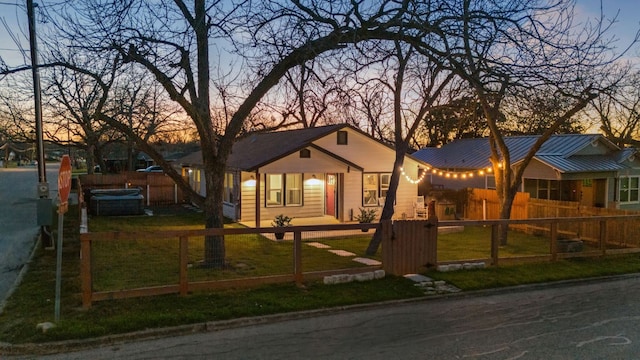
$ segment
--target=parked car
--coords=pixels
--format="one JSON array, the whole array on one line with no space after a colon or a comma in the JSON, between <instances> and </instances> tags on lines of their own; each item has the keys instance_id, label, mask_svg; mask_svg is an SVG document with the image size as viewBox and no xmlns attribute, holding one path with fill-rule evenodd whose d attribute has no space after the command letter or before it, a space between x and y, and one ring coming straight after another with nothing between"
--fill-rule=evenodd
<instances>
[{"instance_id":1,"label":"parked car","mask_svg":"<svg viewBox=\"0 0 640 360\"><path fill-rule=\"evenodd\" d=\"M163 168L160 166L156 165L152 165L144 169L138 169L137 172L164 172Z\"/></svg>"}]
</instances>

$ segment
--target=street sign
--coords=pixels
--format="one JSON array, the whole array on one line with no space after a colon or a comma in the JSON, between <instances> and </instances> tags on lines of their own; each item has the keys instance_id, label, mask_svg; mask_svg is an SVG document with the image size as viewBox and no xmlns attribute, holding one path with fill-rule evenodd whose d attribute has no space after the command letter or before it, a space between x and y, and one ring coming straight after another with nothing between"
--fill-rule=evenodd
<instances>
[{"instance_id":1,"label":"street sign","mask_svg":"<svg viewBox=\"0 0 640 360\"><path fill-rule=\"evenodd\" d=\"M59 171L58 182L58 193L60 200L61 205L67 203L71 187L72 170L71 167L70 159L68 155L64 155L62 158Z\"/></svg>"},{"instance_id":2,"label":"street sign","mask_svg":"<svg viewBox=\"0 0 640 360\"><path fill-rule=\"evenodd\" d=\"M60 202L58 209L58 232L57 251L56 274L55 302L54 307L54 318L57 323L60 317L60 310L62 261L63 233L64 214L68 211L68 199L71 187L72 170L69 155L64 155L61 160L58 178L58 194Z\"/></svg>"}]
</instances>

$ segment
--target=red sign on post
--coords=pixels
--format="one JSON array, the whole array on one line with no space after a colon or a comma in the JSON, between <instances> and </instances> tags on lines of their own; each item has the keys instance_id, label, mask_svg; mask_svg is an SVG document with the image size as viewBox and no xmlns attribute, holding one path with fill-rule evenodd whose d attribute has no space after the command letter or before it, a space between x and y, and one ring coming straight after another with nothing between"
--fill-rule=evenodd
<instances>
[{"instance_id":1,"label":"red sign on post","mask_svg":"<svg viewBox=\"0 0 640 360\"><path fill-rule=\"evenodd\" d=\"M71 185L72 171L71 166L70 159L68 155L64 155L61 162L59 171L58 180L58 193L60 200L60 204L66 204L70 193Z\"/></svg>"}]
</instances>

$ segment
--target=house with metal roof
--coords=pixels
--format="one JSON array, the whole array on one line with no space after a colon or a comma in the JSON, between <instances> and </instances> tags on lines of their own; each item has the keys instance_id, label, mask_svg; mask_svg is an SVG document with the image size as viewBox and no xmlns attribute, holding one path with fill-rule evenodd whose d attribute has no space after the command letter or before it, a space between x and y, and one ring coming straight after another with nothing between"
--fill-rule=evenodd
<instances>
[{"instance_id":1,"label":"house with metal roof","mask_svg":"<svg viewBox=\"0 0 640 360\"><path fill-rule=\"evenodd\" d=\"M521 191L527 192L534 198L580 202L581 205L588 206L628 209L640 209L640 160L637 155L637 149L629 148L620 148L599 134L564 134L553 136L545 142L524 171ZM434 168L430 173L429 180L434 184L441 184L448 188L457 189L469 187L482 188L495 188L495 178L489 170L491 166L489 142L487 138L457 140L438 148L425 148L412 154L415 158L431 164ZM511 153L511 167L518 166L539 136L515 136L505 138L505 142Z\"/></svg>"},{"instance_id":2,"label":"house with metal roof","mask_svg":"<svg viewBox=\"0 0 640 360\"><path fill-rule=\"evenodd\" d=\"M395 157L395 150L358 129L345 123L313 128L250 134L236 142L228 159L224 187L224 214L231 219L245 223L255 223L257 218L262 222L270 221L280 214L296 218L324 217L342 222L353 221L360 208L377 208L379 217L388 190ZM401 179L397 192L395 208L397 216L412 216L414 204L417 194L417 184L413 180L418 178L419 168L425 169L427 165L407 154L404 161L405 176ZM206 195L203 172L201 152L196 152L178 161L182 166L183 175L188 177L191 186L201 194Z\"/></svg>"}]
</instances>

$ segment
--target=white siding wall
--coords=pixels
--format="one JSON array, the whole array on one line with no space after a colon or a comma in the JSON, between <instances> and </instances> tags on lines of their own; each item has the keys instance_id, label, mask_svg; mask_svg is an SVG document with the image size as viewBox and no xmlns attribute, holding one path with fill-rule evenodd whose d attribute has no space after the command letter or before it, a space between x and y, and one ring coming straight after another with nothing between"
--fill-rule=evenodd
<instances>
[{"instance_id":1,"label":"white siding wall","mask_svg":"<svg viewBox=\"0 0 640 360\"><path fill-rule=\"evenodd\" d=\"M314 142L315 144L364 168L364 172L391 173L395 159L395 150L350 129L345 129L348 133L348 145L338 145L336 132ZM352 170L351 173L345 174L345 220L349 220L350 210L353 209L354 214L358 214L358 210L362 205L362 172ZM400 218L403 212L409 217L413 216L413 204L418 192L418 186L409 182L405 177L401 176L397 192L394 217ZM413 181L418 179L418 162L405 156L404 167L405 172ZM381 213L381 207L379 207L378 217Z\"/></svg>"},{"instance_id":2,"label":"white siding wall","mask_svg":"<svg viewBox=\"0 0 640 360\"><path fill-rule=\"evenodd\" d=\"M303 206L287 206L265 207L265 185L264 174L260 174L260 215L262 220L270 220L280 214L292 217L316 217L324 215L324 174L316 173L316 179L313 179L311 173L305 173L303 179ZM243 173L242 178L241 211L240 220L245 221L255 221L255 186L249 186L251 173ZM295 219L291 224L295 224Z\"/></svg>"},{"instance_id":3,"label":"white siding wall","mask_svg":"<svg viewBox=\"0 0 640 360\"><path fill-rule=\"evenodd\" d=\"M241 190L240 199L240 219L237 220L246 221L255 221L255 188L256 180L250 177L255 175L250 173L242 172L241 175L240 192ZM261 194L263 191L261 189Z\"/></svg>"},{"instance_id":4,"label":"white siding wall","mask_svg":"<svg viewBox=\"0 0 640 360\"><path fill-rule=\"evenodd\" d=\"M344 173L344 187L343 192L344 196L343 213L343 217L344 221L354 221L352 217L359 213L358 209L362 206L362 184L363 172L352 170L348 173Z\"/></svg>"}]
</instances>

